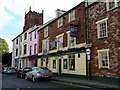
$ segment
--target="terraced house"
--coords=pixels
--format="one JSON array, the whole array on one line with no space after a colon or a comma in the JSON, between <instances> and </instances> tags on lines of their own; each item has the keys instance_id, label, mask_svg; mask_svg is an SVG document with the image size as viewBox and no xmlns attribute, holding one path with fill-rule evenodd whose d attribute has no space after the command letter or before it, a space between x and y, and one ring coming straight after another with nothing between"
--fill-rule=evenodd
<instances>
[{"instance_id":1,"label":"terraced house","mask_svg":"<svg viewBox=\"0 0 120 90\"><path fill-rule=\"evenodd\" d=\"M90 60L91 68L91 75L92 79L100 79L109 80L118 81L118 80L120 77L120 1L118 0L101 0L101 2L94 2L93 4L89 5L88 9L89 15L89 30L90 39L89 41L93 44L91 56L91 62Z\"/></svg>"},{"instance_id":2,"label":"terraced house","mask_svg":"<svg viewBox=\"0 0 120 90\"><path fill-rule=\"evenodd\" d=\"M33 32L32 31L34 32L36 29L36 28L40 27L38 26L43 24L43 13L38 13L34 11L31 11L31 7L29 11L27 14L25 12L25 18L24 25L22 33L21 33L16 37L11 41L13 41L13 45L12 58L12 65L13 67L17 67L18 69L31 66L30 53L29 47L31 44L31 40L29 38L30 35L28 34ZM31 55L33 55L32 53Z\"/></svg>"},{"instance_id":3,"label":"terraced house","mask_svg":"<svg viewBox=\"0 0 120 90\"><path fill-rule=\"evenodd\" d=\"M38 32L39 33L38 38L39 36L38 51L38 66L45 66L51 69L54 74L61 75L69 75L67 76L73 75L77 77L82 76L86 76L86 55L84 46L86 45L86 36L85 31L86 33L85 24L84 25L85 21L84 7L85 3L83 2L77 6L68 11L63 13L62 15L56 14L58 16L41 27ZM60 11L59 13L64 11L58 10Z\"/></svg>"}]
</instances>

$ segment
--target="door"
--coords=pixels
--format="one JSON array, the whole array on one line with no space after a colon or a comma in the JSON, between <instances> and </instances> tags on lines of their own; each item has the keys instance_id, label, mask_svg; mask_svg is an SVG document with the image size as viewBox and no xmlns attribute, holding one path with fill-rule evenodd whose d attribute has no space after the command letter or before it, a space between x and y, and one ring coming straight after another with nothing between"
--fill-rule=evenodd
<instances>
[{"instance_id":1,"label":"door","mask_svg":"<svg viewBox=\"0 0 120 90\"><path fill-rule=\"evenodd\" d=\"M59 71L58 73L60 76L61 72L61 59L59 59Z\"/></svg>"}]
</instances>

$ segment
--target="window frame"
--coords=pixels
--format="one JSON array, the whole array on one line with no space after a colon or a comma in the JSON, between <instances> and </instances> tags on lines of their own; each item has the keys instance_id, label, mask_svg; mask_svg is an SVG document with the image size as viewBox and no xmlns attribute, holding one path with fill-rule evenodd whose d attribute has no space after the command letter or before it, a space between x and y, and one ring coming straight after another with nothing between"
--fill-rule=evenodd
<instances>
[{"instance_id":1,"label":"window frame","mask_svg":"<svg viewBox=\"0 0 120 90\"><path fill-rule=\"evenodd\" d=\"M70 70L76 71L75 70L75 64L76 66L75 62L75 55L69 55L68 59L69 58L69 71ZM71 62L73 61L70 60L74 59L74 65L72 69L71 64L72 66ZM74 58L70 58L71 57L73 56Z\"/></svg>"},{"instance_id":2,"label":"window frame","mask_svg":"<svg viewBox=\"0 0 120 90\"><path fill-rule=\"evenodd\" d=\"M55 60L53 60L53 63L52 68L55 69L57 68L57 61ZM54 68L54 63L55 63L55 67ZM54 62L54 61L55 61L55 62Z\"/></svg>"},{"instance_id":3,"label":"window frame","mask_svg":"<svg viewBox=\"0 0 120 90\"><path fill-rule=\"evenodd\" d=\"M109 56L109 49L100 49L102 50L97 50L98 56L98 65L99 69L104 68L109 69L110 68L109 63L110 65ZM108 66L103 66L102 63L102 55L103 53L107 53L107 60L108 64L107 62Z\"/></svg>"},{"instance_id":4,"label":"window frame","mask_svg":"<svg viewBox=\"0 0 120 90\"><path fill-rule=\"evenodd\" d=\"M68 64L67 66L68 62L68 59L63 59L63 69L68 69ZM66 65L65 63L66 60Z\"/></svg>"},{"instance_id":5,"label":"window frame","mask_svg":"<svg viewBox=\"0 0 120 90\"><path fill-rule=\"evenodd\" d=\"M111 0L106 0L106 5L107 11L113 10L114 8L118 7L118 1L117 0L113 0L115 1L115 3L114 7L110 9L109 7L110 1Z\"/></svg>"},{"instance_id":6,"label":"window frame","mask_svg":"<svg viewBox=\"0 0 120 90\"><path fill-rule=\"evenodd\" d=\"M68 22L74 21L75 19L75 10L74 10L70 12L69 15L69 21ZM72 16L72 14L73 14L73 15Z\"/></svg>"},{"instance_id":7,"label":"window frame","mask_svg":"<svg viewBox=\"0 0 120 90\"><path fill-rule=\"evenodd\" d=\"M44 29L44 38L48 37L48 27L47 27L45 28Z\"/></svg>"},{"instance_id":8,"label":"window frame","mask_svg":"<svg viewBox=\"0 0 120 90\"><path fill-rule=\"evenodd\" d=\"M58 19L58 28L62 27L63 25L63 17L62 17Z\"/></svg>"},{"instance_id":9,"label":"window frame","mask_svg":"<svg viewBox=\"0 0 120 90\"><path fill-rule=\"evenodd\" d=\"M97 26L97 38L99 39L108 37L108 28L107 24L108 16L107 18L100 20L96 22ZM100 30L101 32L100 28L100 24L103 24L101 23L106 23L106 36L104 36L100 37Z\"/></svg>"}]
</instances>

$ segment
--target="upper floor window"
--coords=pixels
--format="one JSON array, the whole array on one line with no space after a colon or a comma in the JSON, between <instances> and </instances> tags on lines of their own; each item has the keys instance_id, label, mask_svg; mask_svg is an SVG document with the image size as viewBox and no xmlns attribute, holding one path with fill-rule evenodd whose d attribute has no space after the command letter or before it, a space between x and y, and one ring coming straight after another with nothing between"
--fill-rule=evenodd
<instances>
[{"instance_id":1,"label":"upper floor window","mask_svg":"<svg viewBox=\"0 0 120 90\"><path fill-rule=\"evenodd\" d=\"M18 39L16 39L16 44L18 44Z\"/></svg>"},{"instance_id":2,"label":"upper floor window","mask_svg":"<svg viewBox=\"0 0 120 90\"><path fill-rule=\"evenodd\" d=\"M63 35L60 36L56 38L58 39L56 40L57 42L57 49L59 50L63 49Z\"/></svg>"},{"instance_id":3,"label":"upper floor window","mask_svg":"<svg viewBox=\"0 0 120 90\"><path fill-rule=\"evenodd\" d=\"M20 56L22 53L22 47L20 45Z\"/></svg>"},{"instance_id":4,"label":"upper floor window","mask_svg":"<svg viewBox=\"0 0 120 90\"><path fill-rule=\"evenodd\" d=\"M27 33L25 33L24 36L24 40L28 39L27 38Z\"/></svg>"},{"instance_id":5,"label":"upper floor window","mask_svg":"<svg viewBox=\"0 0 120 90\"><path fill-rule=\"evenodd\" d=\"M97 22L96 21L97 26L98 38L103 38L108 36L107 29L107 20L108 18L101 20Z\"/></svg>"},{"instance_id":6,"label":"upper floor window","mask_svg":"<svg viewBox=\"0 0 120 90\"><path fill-rule=\"evenodd\" d=\"M107 11L111 10L112 9L113 9L118 6L118 0L107 0L107 4L106 2L107 6Z\"/></svg>"},{"instance_id":7,"label":"upper floor window","mask_svg":"<svg viewBox=\"0 0 120 90\"><path fill-rule=\"evenodd\" d=\"M73 10L73 11L69 13L69 22L75 20L75 10Z\"/></svg>"},{"instance_id":8,"label":"upper floor window","mask_svg":"<svg viewBox=\"0 0 120 90\"><path fill-rule=\"evenodd\" d=\"M59 20L58 18L58 28L62 26L63 24L63 19L62 16Z\"/></svg>"},{"instance_id":9,"label":"upper floor window","mask_svg":"<svg viewBox=\"0 0 120 90\"><path fill-rule=\"evenodd\" d=\"M27 44L25 44L24 47L24 54L27 54Z\"/></svg>"},{"instance_id":10,"label":"upper floor window","mask_svg":"<svg viewBox=\"0 0 120 90\"><path fill-rule=\"evenodd\" d=\"M22 42L22 36L20 36L20 42Z\"/></svg>"},{"instance_id":11,"label":"upper floor window","mask_svg":"<svg viewBox=\"0 0 120 90\"><path fill-rule=\"evenodd\" d=\"M37 46L37 44L34 44L34 54L36 54Z\"/></svg>"},{"instance_id":12,"label":"upper floor window","mask_svg":"<svg viewBox=\"0 0 120 90\"><path fill-rule=\"evenodd\" d=\"M98 54L98 58L99 68L109 68L109 49L104 49L102 50L97 50Z\"/></svg>"},{"instance_id":13,"label":"upper floor window","mask_svg":"<svg viewBox=\"0 0 120 90\"><path fill-rule=\"evenodd\" d=\"M48 28L47 26L44 30L44 37L48 37Z\"/></svg>"},{"instance_id":14,"label":"upper floor window","mask_svg":"<svg viewBox=\"0 0 120 90\"><path fill-rule=\"evenodd\" d=\"M36 39L37 33L37 31L35 31L34 34L35 39Z\"/></svg>"},{"instance_id":15,"label":"upper floor window","mask_svg":"<svg viewBox=\"0 0 120 90\"><path fill-rule=\"evenodd\" d=\"M30 33L30 41L32 41L32 33Z\"/></svg>"},{"instance_id":16,"label":"upper floor window","mask_svg":"<svg viewBox=\"0 0 120 90\"><path fill-rule=\"evenodd\" d=\"M32 53L32 46L30 46L30 56Z\"/></svg>"},{"instance_id":17,"label":"upper floor window","mask_svg":"<svg viewBox=\"0 0 120 90\"><path fill-rule=\"evenodd\" d=\"M49 49L49 41L47 40L43 40L42 43L42 50L43 54L47 54L47 53Z\"/></svg>"},{"instance_id":18,"label":"upper floor window","mask_svg":"<svg viewBox=\"0 0 120 90\"><path fill-rule=\"evenodd\" d=\"M34 23L37 24L39 23L38 19L34 19Z\"/></svg>"},{"instance_id":19,"label":"upper floor window","mask_svg":"<svg viewBox=\"0 0 120 90\"><path fill-rule=\"evenodd\" d=\"M16 56L18 56L18 47L16 50Z\"/></svg>"},{"instance_id":20,"label":"upper floor window","mask_svg":"<svg viewBox=\"0 0 120 90\"><path fill-rule=\"evenodd\" d=\"M70 35L70 47L76 46L75 45L75 41L76 37L71 37Z\"/></svg>"}]
</instances>

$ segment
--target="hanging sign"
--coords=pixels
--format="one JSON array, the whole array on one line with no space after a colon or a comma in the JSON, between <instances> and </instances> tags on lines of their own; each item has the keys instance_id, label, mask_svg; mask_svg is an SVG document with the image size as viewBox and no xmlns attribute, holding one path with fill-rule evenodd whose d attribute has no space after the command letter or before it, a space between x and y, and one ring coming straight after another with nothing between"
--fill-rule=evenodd
<instances>
[{"instance_id":1,"label":"hanging sign","mask_svg":"<svg viewBox=\"0 0 120 90\"><path fill-rule=\"evenodd\" d=\"M70 36L73 37L77 37L78 33L78 32L77 28L70 28Z\"/></svg>"},{"instance_id":2,"label":"hanging sign","mask_svg":"<svg viewBox=\"0 0 120 90\"><path fill-rule=\"evenodd\" d=\"M56 48L56 41L51 41L50 44L50 48L52 49Z\"/></svg>"}]
</instances>

